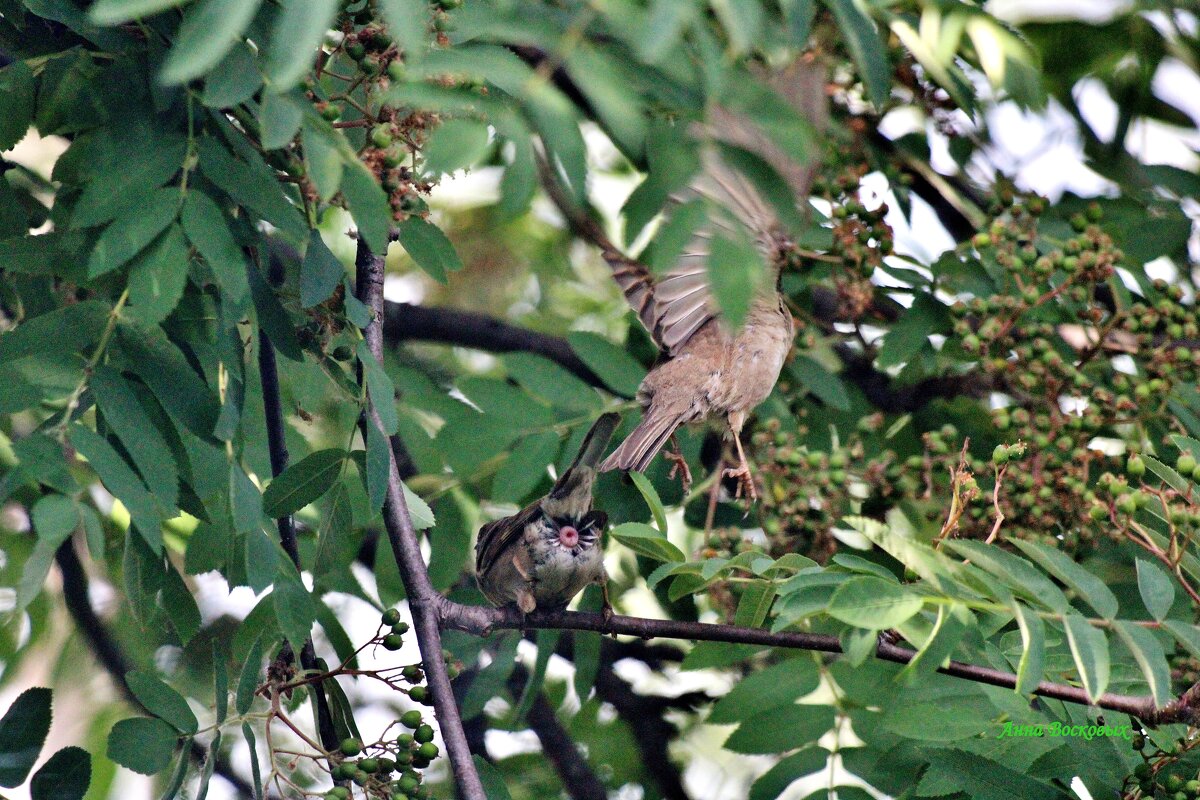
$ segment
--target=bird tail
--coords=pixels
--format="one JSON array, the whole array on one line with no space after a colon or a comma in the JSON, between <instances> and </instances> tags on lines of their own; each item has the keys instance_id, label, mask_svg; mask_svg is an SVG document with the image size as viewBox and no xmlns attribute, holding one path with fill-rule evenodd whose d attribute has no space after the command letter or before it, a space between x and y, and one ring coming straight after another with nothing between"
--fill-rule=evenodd
<instances>
[{"instance_id":1,"label":"bird tail","mask_svg":"<svg viewBox=\"0 0 1200 800\"><path fill-rule=\"evenodd\" d=\"M617 469L627 471L644 471L654 457L684 420L684 416L674 413L655 413L652 408L647 413L643 420L621 444L598 468L602 472Z\"/></svg>"},{"instance_id":2,"label":"bird tail","mask_svg":"<svg viewBox=\"0 0 1200 800\"><path fill-rule=\"evenodd\" d=\"M576 457L555 483L549 497L557 499L573 493L582 479L594 471L620 421L620 416L614 412L608 412L599 417L588 432Z\"/></svg>"}]
</instances>

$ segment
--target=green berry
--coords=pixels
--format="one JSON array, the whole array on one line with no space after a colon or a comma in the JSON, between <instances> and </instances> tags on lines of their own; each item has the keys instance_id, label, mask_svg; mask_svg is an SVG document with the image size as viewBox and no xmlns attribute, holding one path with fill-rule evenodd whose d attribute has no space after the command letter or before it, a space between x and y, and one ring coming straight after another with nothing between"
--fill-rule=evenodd
<instances>
[{"instance_id":1,"label":"green berry","mask_svg":"<svg viewBox=\"0 0 1200 800\"><path fill-rule=\"evenodd\" d=\"M413 709L405 712L401 715L400 720L401 724L410 729L417 729L423 722L423 714L418 710Z\"/></svg>"},{"instance_id":2,"label":"green berry","mask_svg":"<svg viewBox=\"0 0 1200 800\"><path fill-rule=\"evenodd\" d=\"M362 743L358 739L350 737L342 741L340 745L340 751L344 756L351 757L359 754L362 749Z\"/></svg>"},{"instance_id":3,"label":"green berry","mask_svg":"<svg viewBox=\"0 0 1200 800\"><path fill-rule=\"evenodd\" d=\"M1009 448L1005 445L1002 444L995 447L992 454L992 459L993 463L999 466L1007 463L1010 458Z\"/></svg>"},{"instance_id":4,"label":"green berry","mask_svg":"<svg viewBox=\"0 0 1200 800\"><path fill-rule=\"evenodd\" d=\"M419 743L424 743L431 742L434 737L434 730L429 724L421 724L414 732L414 739Z\"/></svg>"},{"instance_id":5,"label":"green berry","mask_svg":"<svg viewBox=\"0 0 1200 800\"><path fill-rule=\"evenodd\" d=\"M1165 780L1163 784L1168 791L1175 792L1182 788L1184 781L1179 775L1170 775Z\"/></svg>"},{"instance_id":6,"label":"green berry","mask_svg":"<svg viewBox=\"0 0 1200 800\"><path fill-rule=\"evenodd\" d=\"M384 648L390 651L395 651L400 649L403 645L403 639L400 635L392 633L385 636L382 642Z\"/></svg>"},{"instance_id":7,"label":"green berry","mask_svg":"<svg viewBox=\"0 0 1200 800\"><path fill-rule=\"evenodd\" d=\"M415 702L420 703L424 703L428 697L428 693L426 687L422 686L414 686L409 691L410 698Z\"/></svg>"},{"instance_id":8,"label":"green berry","mask_svg":"<svg viewBox=\"0 0 1200 800\"><path fill-rule=\"evenodd\" d=\"M378 125L371 131L371 141L377 147L383 149L390 147L393 141L392 135L390 129L384 125Z\"/></svg>"},{"instance_id":9,"label":"green berry","mask_svg":"<svg viewBox=\"0 0 1200 800\"><path fill-rule=\"evenodd\" d=\"M1145 474L1146 470L1146 466L1144 461L1139 455L1135 453L1128 458L1126 465L1126 472L1130 477L1139 478Z\"/></svg>"},{"instance_id":10,"label":"green berry","mask_svg":"<svg viewBox=\"0 0 1200 800\"><path fill-rule=\"evenodd\" d=\"M440 751L437 745L432 742L425 742L418 748L417 755L419 758L431 761L437 757Z\"/></svg>"},{"instance_id":11,"label":"green berry","mask_svg":"<svg viewBox=\"0 0 1200 800\"><path fill-rule=\"evenodd\" d=\"M396 782L396 785L402 792L409 793L417 789L420 784L420 780L410 775L405 775Z\"/></svg>"},{"instance_id":12,"label":"green berry","mask_svg":"<svg viewBox=\"0 0 1200 800\"><path fill-rule=\"evenodd\" d=\"M1195 470L1197 466L1197 459L1189 452L1185 452L1179 456L1176 465L1178 471L1183 475L1187 476L1192 474Z\"/></svg>"},{"instance_id":13,"label":"green berry","mask_svg":"<svg viewBox=\"0 0 1200 800\"><path fill-rule=\"evenodd\" d=\"M392 632L398 635L402 635L406 633L411 629L407 622L401 621L392 625Z\"/></svg>"},{"instance_id":14,"label":"green berry","mask_svg":"<svg viewBox=\"0 0 1200 800\"><path fill-rule=\"evenodd\" d=\"M383 625L392 626L399 622L401 618L400 610L394 608L390 608L383 612L381 619Z\"/></svg>"},{"instance_id":15,"label":"green berry","mask_svg":"<svg viewBox=\"0 0 1200 800\"><path fill-rule=\"evenodd\" d=\"M405 64L398 59L390 61L387 69L388 75L393 81L400 82L405 80L407 73Z\"/></svg>"},{"instance_id":16,"label":"green berry","mask_svg":"<svg viewBox=\"0 0 1200 800\"><path fill-rule=\"evenodd\" d=\"M365 771L360 769L355 771L352 781L359 786L364 786L371 780L371 775Z\"/></svg>"},{"instance_id":17,"label":"green berry","mask_svg":"<svg viewBox=\"0 0 1200 800\"><path fill-rule=\"evenodd\" d=\"M367 773L374 773L378 771L379 767L379 763L378 759L372 758L363 758L358 763L358 768Z\"/></svg>"}]
</instances>

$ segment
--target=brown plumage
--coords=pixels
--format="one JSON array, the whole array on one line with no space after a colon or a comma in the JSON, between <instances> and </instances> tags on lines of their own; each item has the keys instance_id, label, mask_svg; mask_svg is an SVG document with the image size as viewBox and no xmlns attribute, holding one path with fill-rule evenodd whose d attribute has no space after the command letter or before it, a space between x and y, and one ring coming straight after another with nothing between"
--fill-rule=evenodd
<instances>
[{"instance_id":1,"label":"brown plumage","mask_svg":"<svg viewBox=\"0 0 1200 800\"><path fill-rule=\"evenodd\" d=\"M589 431L575 459L557 480L547 495L516 514L486 524L479 531L476 546L476 577L481 590L490 602L498 606L514 604L525 614L537 608L562 609L589 583L599 583L605 590L605 611L610 614L600 539L608 521L604 511L592 510L592 491L597 465L619 422L618 414L607 413L600 416Z\"/></svg>"},{"instance_id":2,"label":"brown plumage","mask_svg":"<svg viewBox=\"0 0 1200 800\"><path fill-rule=\"evenodd\" d=\"M602 471L615 469L643 471L682 424L718 415L725 417L734 441L740 465L727 473L739 477L752 498L757 496L739 436L747 415L771 393L791 344L795 326L777 287L783 254L792 246L776 213L744 175L721 159L715 147L704 150L702 171L675 203L702 197L710 207L710 226L698 232L673 270L657 282L643 265L619 253L607 240L591 231L631 307L662 349L664 358L644 379L636 397L645 409L642 422L598 468ZM733 332L721 319L710 293L707 275L708 243L715 234L737 227L751 234L769 266L741 329ZM771 139L740 115L718 106L711 113L702 135L752 152L772 166L800 202L806 198L813 169L789 158ZM777 92L796 108L808 112L822 101L820 71L798 62L768 78ZM670 456L684 470L685 483L690 479L680 456Z\"/></svg>"}]
</instances>

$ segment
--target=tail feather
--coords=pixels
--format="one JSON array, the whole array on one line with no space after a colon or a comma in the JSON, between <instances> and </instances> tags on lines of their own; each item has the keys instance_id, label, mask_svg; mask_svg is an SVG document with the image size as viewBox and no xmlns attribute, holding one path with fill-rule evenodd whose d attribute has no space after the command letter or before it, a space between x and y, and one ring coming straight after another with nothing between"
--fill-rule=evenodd
<instances>
[{"instance_id":1,"label":"tail feather","mask_svg":"<svg viewBox=\"0 0 1200 800\"><path fill-rule=\"evenodd\" d=\"M664 413L655 414L652 410L647 412L645 418L621 444L598 468L602 472L617 469L625 471L644 471L654 457L680 425L685 421L683 415Z\"/></svg>"},{"instance_id":2,"label":"tail feather","mask_svg":"<svg viewBox=\"0 0 1200 800\"><path fill-rule=\"evenodd\" d=\"M621 417L612 411L600 416L586 435L577 455L570 465L562 474L556 482L550 493L550 498L558 498L570 494L576 490L580 481L586 479L589 484L594 474L594 470L618 425Z\"/></svg>"}]
</instances>

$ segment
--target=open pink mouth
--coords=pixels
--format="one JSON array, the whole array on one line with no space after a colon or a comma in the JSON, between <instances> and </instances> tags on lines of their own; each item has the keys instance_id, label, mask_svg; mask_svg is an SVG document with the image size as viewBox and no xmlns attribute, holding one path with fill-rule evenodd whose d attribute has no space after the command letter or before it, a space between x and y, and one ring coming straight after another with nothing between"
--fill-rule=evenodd
<instances>
[{"instance_id":1,"label":"open pink mouth","mask_svg":"<svg viewBox=\"0 0 1200 800\"><path fill-rule=\"evenodd\" d=\"M569 526L564 526L559 529L558 535L560 543L565 547L572 548L578 544L579 540L579 532L575 527Z\"/></svg>"}]
</instances>

